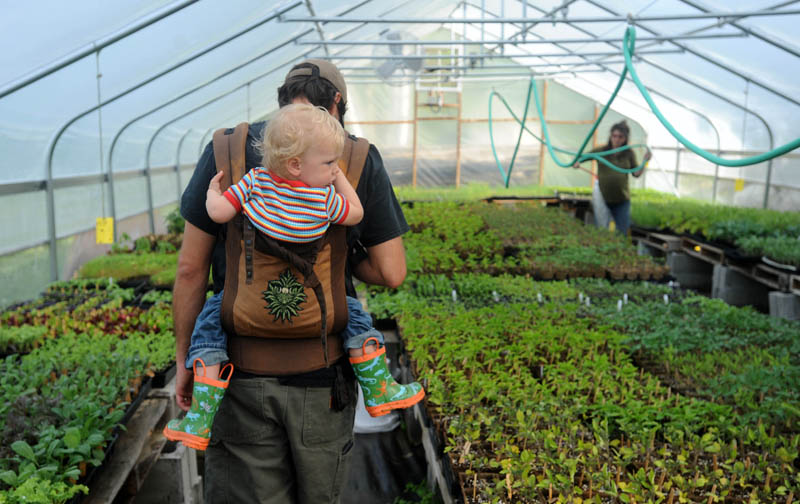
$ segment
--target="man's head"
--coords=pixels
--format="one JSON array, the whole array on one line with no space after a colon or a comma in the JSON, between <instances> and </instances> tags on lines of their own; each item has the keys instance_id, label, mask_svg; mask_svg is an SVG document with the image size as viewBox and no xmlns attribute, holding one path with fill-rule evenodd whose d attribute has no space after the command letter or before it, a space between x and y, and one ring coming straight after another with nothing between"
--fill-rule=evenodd
<instances>
[{"instance_id":1,"label":"man's head","mask_svg":"<svg viewBox=\"0 0 800 504\"><path fill-rule=\"evenodd\" d=\"M332 115L323 108L307 104L290 104L278 110L265 129L262 144L263 165L280 177L291 180L300 180L310 186L319 187L332 183L338 160L344 148L344 130Z\"/></svg>"},{"instance_id":2,"label":"man's head","mask_svg":"<svg viewBox=\"0 0 800 504\"><path fill-rule=\"evenodd\" d=\"M279 106L283 107L291 103L304 102L323 107L338 119L341 125L344 126L344 115L346 111L347 97L347 90L343 76L335 65L328 61L316 59L308 59L294 66L288 73L282 86L278 87L278 98Z\"/></svg>"}]
</instances>

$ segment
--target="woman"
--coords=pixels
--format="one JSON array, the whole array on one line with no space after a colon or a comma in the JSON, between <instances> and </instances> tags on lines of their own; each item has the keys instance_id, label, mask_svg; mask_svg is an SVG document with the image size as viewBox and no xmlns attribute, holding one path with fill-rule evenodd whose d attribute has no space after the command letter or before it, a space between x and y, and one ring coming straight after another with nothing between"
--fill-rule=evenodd
<instances>
[{"instance_id":1,"label":"woman","mask_svg":"<svg viewBox=\"0 0 800 504\"><path fill-rule=\"evenodd\" d=\"M623 235L627 236L630 223L630 193L627 173L622 173L612 169L601 162L598 162L598 179L600 191L615 222L616 228ZM602 152L619 148L628 144L630 129L625 120L614 124L611 128L609 141L606 145L593 149L590 153ZM626 149L619 152L602 156L609 162L620 168L630 169L638 166L635 154L632 149ZM644 156L645 162L651 158L651 153L648 149ZM635 177L640 177L645 168L631 174ZM576 162L572 167L579 168L579 162Z\"/></svg>"}]
</instances>

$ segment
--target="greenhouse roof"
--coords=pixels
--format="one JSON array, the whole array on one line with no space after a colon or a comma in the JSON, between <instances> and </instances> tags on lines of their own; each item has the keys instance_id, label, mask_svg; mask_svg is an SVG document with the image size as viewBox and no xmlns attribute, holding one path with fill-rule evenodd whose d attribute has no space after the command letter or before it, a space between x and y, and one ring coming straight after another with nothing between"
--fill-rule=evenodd
<instances>
[{"instance_id":1,"label":"greenhouse roof","mask_svg":"<svg viewBox=\"0 0 800 504\"><path fill-rule=\"evenodd\" d=\"M68 158L84 148L80 137L95 135L100 126L104 138L113 139L125 127L130 138L127 144L146 142L158 130L161 142L175 143L189 135L195 143L214 127L268 112L275 107L275 91L288 65L310 56L334 59L350 79L403 79L409 72L382 73L388 68L412 66L432 50L446 50L459 43L448 60L453 74L466 78L474 74L555 75L558 81L604 103L624 67L622 39L628 25L636 26L638 34L634 61L641 78L671 119L705 146L715 147L717 133L721 149L759 150L794 139L800 102L800 84L793 76L800 67L798 36L793 27L800 15L793 2L662 0L617 2L593 0L526 2L507 0L460 2L433 0L336 2L313 0L283 2L277 5L253 1L221 2L182 0L131 3L51 2L42 16L40 4L8 4L5 18L13 21L1 36L6 46L15 48L0 56L5 78L0 85L0 109L4 168L0 174L0 183L45 179L49 151ZM636 87L629 80L622 88L617 106L646 124L654 120ZM55 169L54 177L96 172L98 168L86 164ZM443 27L451 31L449 41L434 35ZM408 42L416 40L415 55L409 55ZM103 147L107 158L113 141L106 140Z\"/></svg>"}]
</instances>

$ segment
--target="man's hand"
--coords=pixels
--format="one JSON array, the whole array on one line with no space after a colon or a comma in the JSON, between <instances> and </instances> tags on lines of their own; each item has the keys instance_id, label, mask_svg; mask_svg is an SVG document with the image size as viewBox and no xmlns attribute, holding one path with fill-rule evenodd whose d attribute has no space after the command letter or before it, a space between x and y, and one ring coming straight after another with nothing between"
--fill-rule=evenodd
<instances>
[{"instance_id":1,"label":"man's hand","mask_svg":"<svg viewBox=\"0 0 800 504\"><path fill-rule=\"evenodd\" d=\"M193 387L193 372L185 367L183 362L176 362L176 380L175 384L176 402L181 409L185 411L189 411L191 407Z\"/></svg>"}]
</instances>

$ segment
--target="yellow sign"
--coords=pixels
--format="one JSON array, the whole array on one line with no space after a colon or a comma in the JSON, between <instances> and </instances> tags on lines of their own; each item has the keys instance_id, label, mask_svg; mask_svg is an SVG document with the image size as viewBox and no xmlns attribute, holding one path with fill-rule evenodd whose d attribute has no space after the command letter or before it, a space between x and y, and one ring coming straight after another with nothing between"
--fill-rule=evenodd
<instances>
[{"instance_id":1,"label":"yellow sign","mask_svg":"<svg viewBox=\"0 0 800 504\"><path fill-rule=\"evenodd\" d=\"M96 219L96 244L112 244L114 240L113 236L114 234L114 223L113 218L100 217Z\"/></svg>"},{"instance_id":2,"label":"yellow sign","mask_svg":"<svg viewBox=\"0 0 800 504\"><path fill-rule=\"evenodd\" d=\"M740 178L736 178L735 181L734 190L735 192L739 192L743 190L744 188L744 179Z\"/></svg>"}]
</instances>

